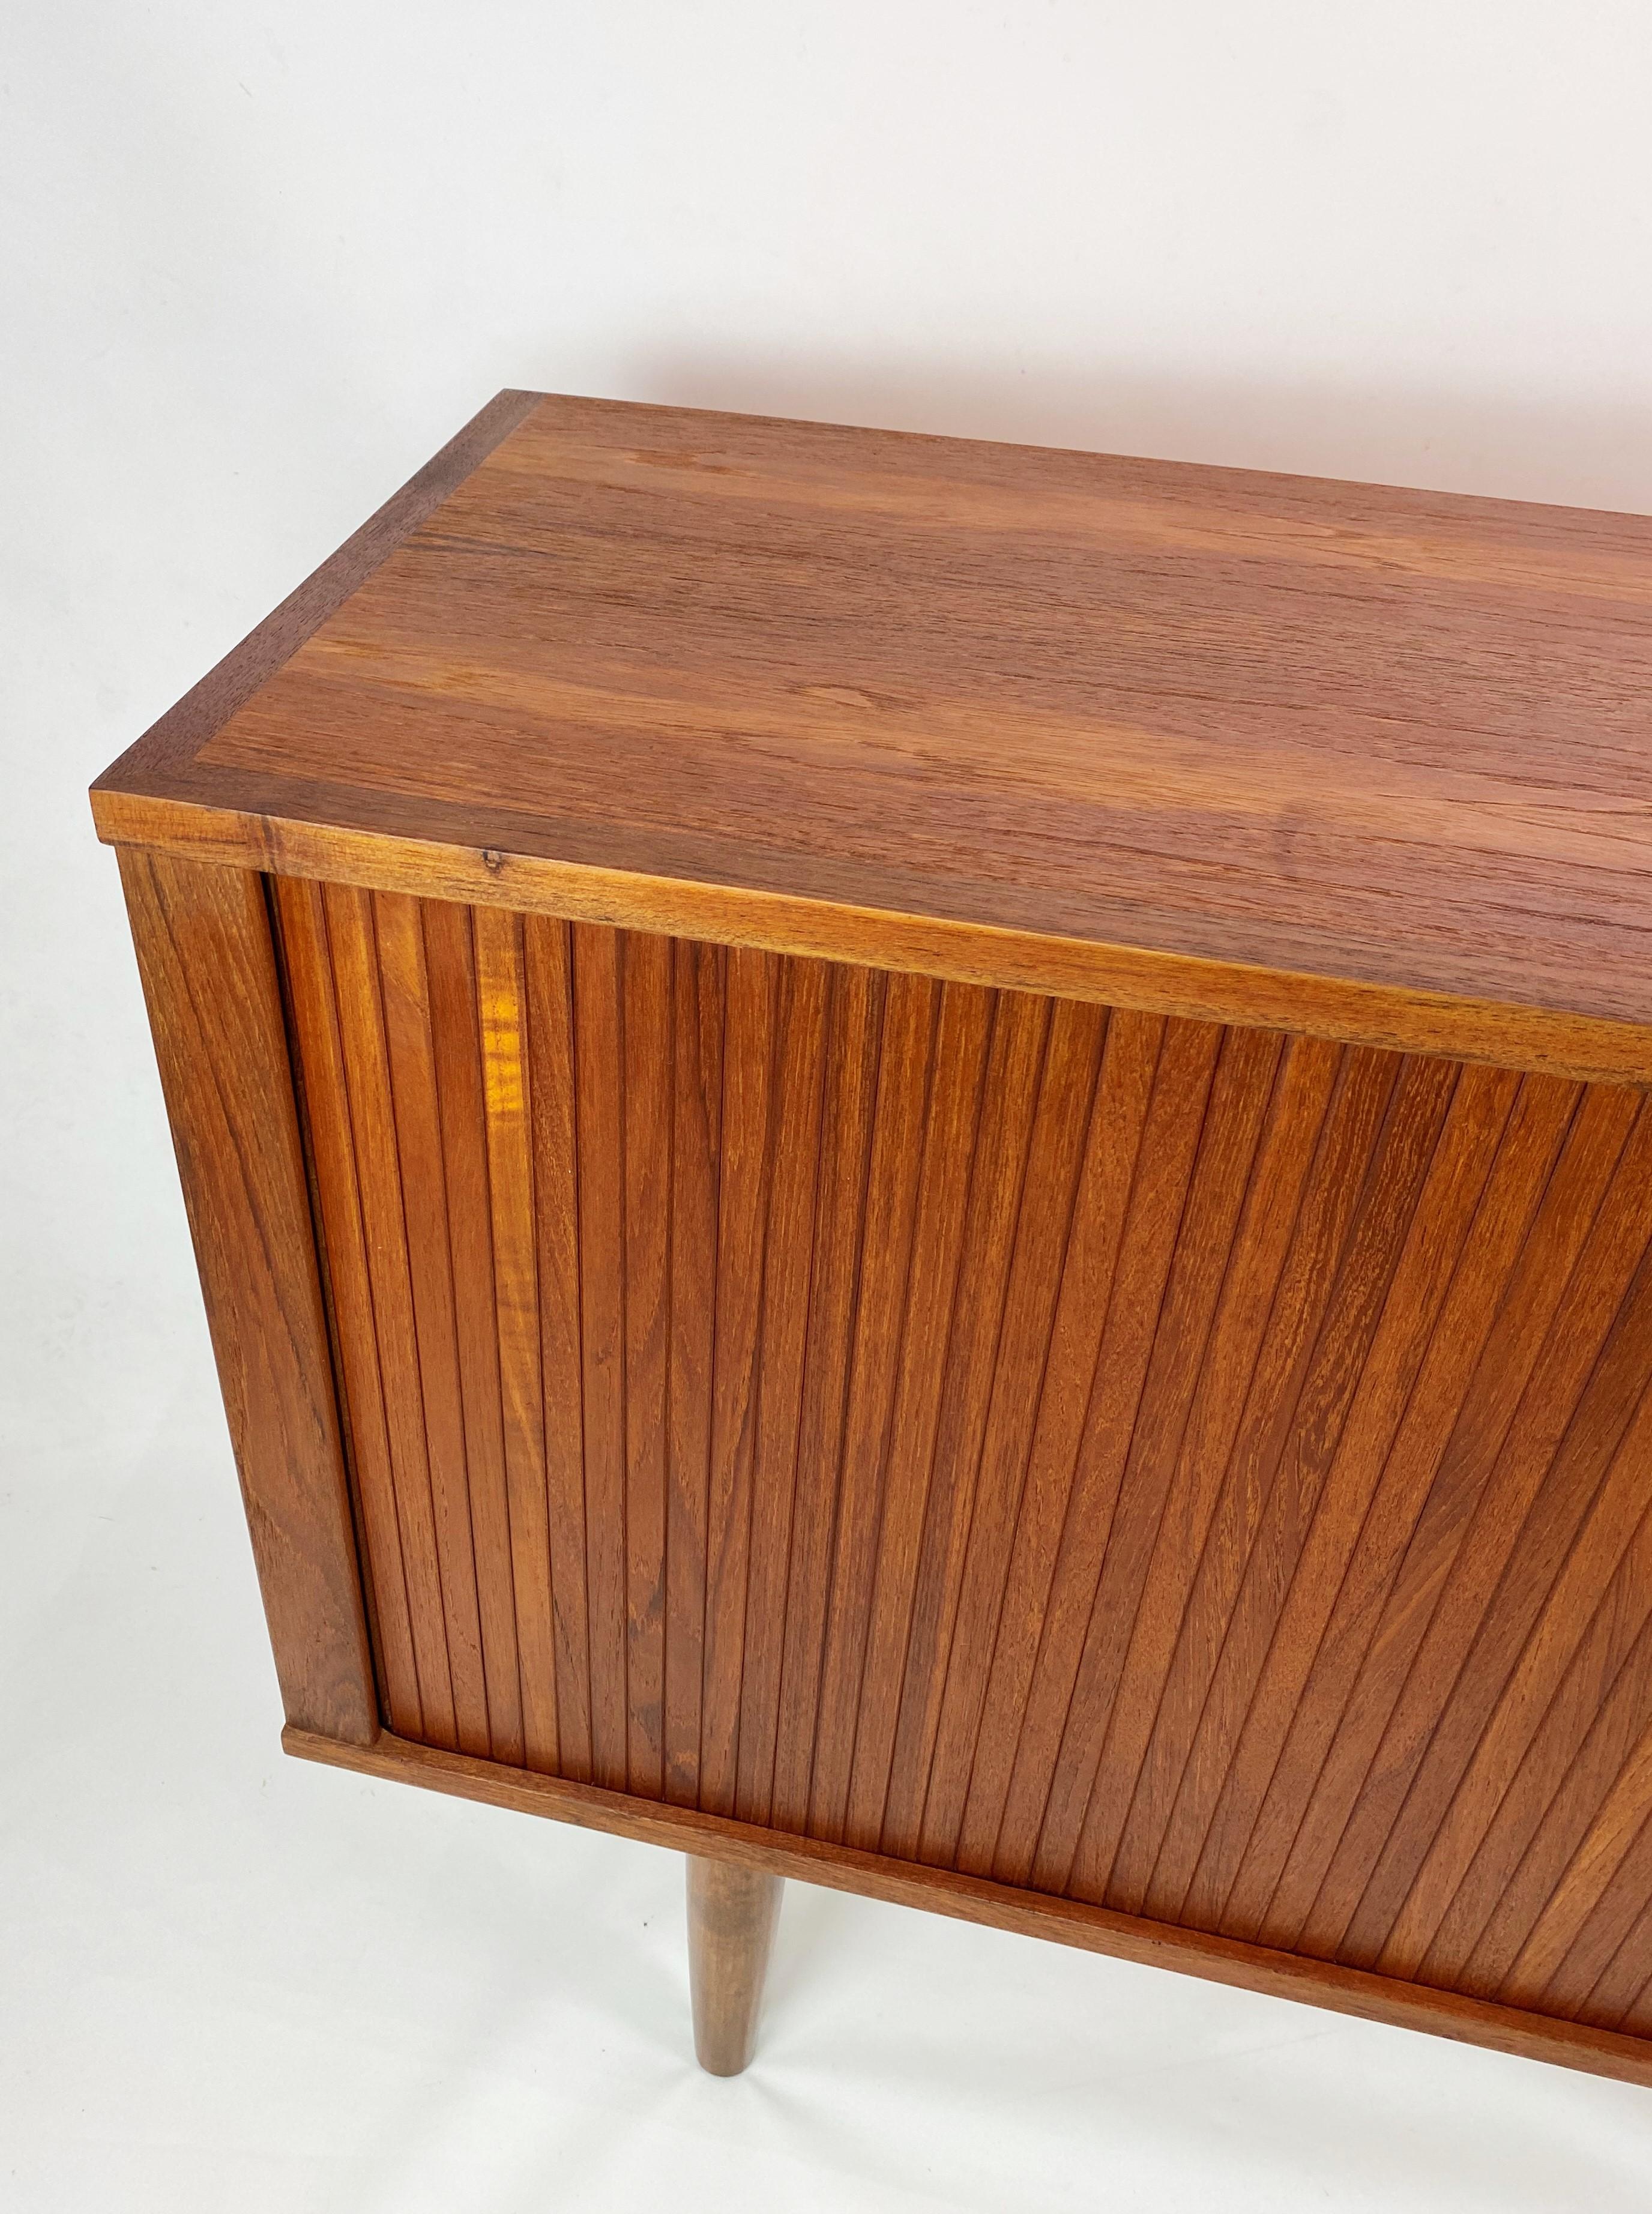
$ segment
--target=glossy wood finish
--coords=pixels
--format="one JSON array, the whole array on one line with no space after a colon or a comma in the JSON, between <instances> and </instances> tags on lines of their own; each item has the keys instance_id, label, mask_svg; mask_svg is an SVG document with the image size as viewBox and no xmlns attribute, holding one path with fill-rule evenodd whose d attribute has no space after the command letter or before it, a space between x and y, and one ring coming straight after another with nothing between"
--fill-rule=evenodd
<instances>
[{"instance_id":1,"label":"glossy wood finish","mask_svg":"<svg viewBox=\"0 0 1652 2214\"><path fill-rule=\"evenodd\" d=\"M784 1880L761 1870L691 1854L686 1862L690 1976L696 2057L706 2071L725 2077L743 2072L753 2058L768 1963L781 1902Z\"/></svg>"},{"instance_id":2,"label":"glossy wood finish","mask_svg":"<svg viewBox=\"0 0 1652 2214\"><path fill-rule=\"evenodd\" d=\"M1640 755L1652 523L1358 487L505 394L99 784L94 807L121 857L295 1752L661 1842L769 1878L794 1875L1652 2082L1652 915ZM731 2057L759 1981L743 1971L712 2042Z\"/></svg>"},{"instance_id":3,"label":"glossy wood finish","mask_svg":"<svg viewBox=\"0 0 1652 2214\"><path fill-rule=\"evenodd\" d=\"M1652 522L1397 490L523 394L505 394L376 528L99 781L94 801L104 835L251 865L1175 1012L1584 1075L1652 1079L1648 831L1639 752L1652 658Z\"/></svg>"},{"instance_id":4,"label":"glossy wood finish","mask_svg":"<svg viewBox=\"0 0 1652 2214\"><path fill-rule=\"evenodd\" d=\"M347 1483L264 884L248 873L181 864L165 855L123 853L121 873L285 1709L289 1722L348 1743L368 1743L377 1733L377 1715Z\"/></svg>"},{"instance_id":5,"label":"glossy wood finish","mask_svg":"<svg viewBox=\"0 0 1652 2214\"><path fill-rule=\"evenodd\" d=\"M392 1729L406 1739L1612 2027L1652 1981L1652 1928L1631 1928L1637 1838L1652 1809L1652 1530L1645 1475L1652 1412L1652 1119L1634 1092L455 907L283 881L276 886ZM420 1434L418 1451L380 1453L398 1408ZM496 1272L488 1225L523 1251ZM500 1408L529 1447L511 1464ZM559 1599L584 1636L554 1636ZM514 1158L508 1208L489 1183Z\"/></svg>"}]
</instances>

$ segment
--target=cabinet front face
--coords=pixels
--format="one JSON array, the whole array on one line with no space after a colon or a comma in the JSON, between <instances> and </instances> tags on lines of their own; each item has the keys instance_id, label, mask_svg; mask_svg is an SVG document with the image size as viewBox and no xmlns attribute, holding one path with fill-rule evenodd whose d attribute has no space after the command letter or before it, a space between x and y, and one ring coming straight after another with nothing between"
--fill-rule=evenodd
<instances>
[{"instance_id":1,"label":"cabinet front face","mask_svg":"<svg viewBox=\"0 0 1652 2214\"><path fill-rule=\"evenodd\" d=\"M272 884L386 1722L401 1738L1591 2023L1652 2035L1652 1121L1637 1092L288 878Z\"/></svg>"}]
</instances>

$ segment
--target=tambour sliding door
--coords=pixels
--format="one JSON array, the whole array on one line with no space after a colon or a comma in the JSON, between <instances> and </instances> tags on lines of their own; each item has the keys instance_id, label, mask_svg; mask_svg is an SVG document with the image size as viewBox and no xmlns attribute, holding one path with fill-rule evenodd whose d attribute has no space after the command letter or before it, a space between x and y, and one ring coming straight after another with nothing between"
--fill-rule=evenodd
<instances>
[{"instance_id":1,"label":"tambour sliding door","mask_svg":"<svg viewBox=\"0 0 1652 2214\"><path fill-rule=\"evenodd\" d=\"M1652 1807L1652 1518L1644 1486L1652 1124L1635 1092L450 903L289 880L274 887L348 1424L385 1723L409 1740L1614 2027L1652 1982L1652 1932L1624 1921L1640 1876L1631 1831Z\"/></svg>"}]
</instances>

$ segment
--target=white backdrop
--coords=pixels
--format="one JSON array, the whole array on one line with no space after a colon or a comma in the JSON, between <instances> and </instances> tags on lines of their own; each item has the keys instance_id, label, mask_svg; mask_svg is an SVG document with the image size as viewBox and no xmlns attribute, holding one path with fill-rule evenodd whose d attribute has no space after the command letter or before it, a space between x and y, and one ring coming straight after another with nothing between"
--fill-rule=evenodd
<instances>
[{"instance_id":1,"label":"white backdrop","mask_svg":"<svg viewBox=\"0 0 1652 2214\"><path fill-rule=\"evenodd\" d=\"M1652 19L1637 2L1140 0L854 0L452 6L16 0L0 16L0 2205L37 2210L605 2210L1184 2209L1643 2210L1652 2198L1652 2099L1643 2093L794 1887L760 2064L733 2085L698 2077L688 2059L677 1862L669 1856L282 1762L275 1697L111 858L93 845L83 786L500 385L517 383L1652 510Z\"/></svg>"}]
</instances>

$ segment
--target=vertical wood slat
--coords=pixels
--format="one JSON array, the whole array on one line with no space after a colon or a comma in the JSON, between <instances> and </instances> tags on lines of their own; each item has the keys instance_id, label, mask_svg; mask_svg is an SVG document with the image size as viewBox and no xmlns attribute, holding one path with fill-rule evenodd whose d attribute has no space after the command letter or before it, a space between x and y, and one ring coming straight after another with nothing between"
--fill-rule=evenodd
<instances>
[{"instance_id":1,"label":"vertical wood slat","mask_svg":"<svg viewBox=\"0 0 1652 2214\"><path fill-rule=\"evenodd\" d=\"M664 1653L664 1790L671 1801L694 1807L699 1796L707 1587L707 1552L716 1320L715 1300L704 1293L715 1281L721 1161L725 957L719 949L677 942L672 945L674 1007L671 1115L670 1312L666 1557L668 1637Z\"/></svg>"},{"instance_id":2,"label":"vertical wood slat","mask_svg":"<svg viewBox=\"0 0 1652 2214\"><path fill-rule=\"evenodd\" d=\"M379 1732L378 1709L269 911L262 880L248 872L122 849L119 866L285 1713L291 1723L355 1745L370 1745Z\"/></svg>"},{"instance_id":3,"label":"vertical wood slat","mask_svg":"<svg viewBox=\"0 0 1652 2214\"><path fill-rule=\"evenodd\" d=\"M536 1095L529 1073L528 970L522 922L502 909L478 909L473 916L486 1124L486 1180L493 1272L493 1310L498 1334L501 1438L513 1615L517 1639L523 1760L526 1765L554 1773L560 1759L555 1595L548 1505L540 1271L535 1227L541 1201L535 1175L533 1135Z\"/></svg>"},{"instance_id":4,"label":"vertical wood slat","mask_svg":"<svg viewBox=\"0 0 1652 2214\"><path fill-rule=\"evenodd\" d=\"M627 1789L656 1799L663 1793L670 1355L671 1171L670 1117L674 1020L670 944L663 939L634 937L626 941L622 978L623 1348L627 1668L625 1699Z\"/></svg>"},{"instance_id":5,"label":"vertical wood slat","mask_svg":"<svg viewBox=\"0 0 1652 2214\"><path fill-rule=\"evenodd\" d=\"M768 1232L765 1246L760 1389L753 1442L750 1542L734 1809L743 1818L767 1825L772 1801L783 1646L774 1629L785 1620L796 1490L807 1329L812 1283L824 1075L826 973L819 965L793 963L780 977Z\"/></svg>"},{"instance_id":6,"label":"vertical wood slat","mask_svg":"<svg viewBox=\"0 0 1652 2214\"><path fill-rule=\"evenodd\" d=\"M1652 1425L1652 1120L1631 1092L480 909L289 885L278 890L385 1697L399 1730L572 1778L1600 2022L1632 2018L1651 1982L1652 1527L1640 1482Z\"/></svg>"},{"instance_id":7,"label":"vertical wood slat","mask_svg":"<svg viewBox=\"0 0 1652 2214\"><path fill-rule=\"evenodd\" d=\"M771 1182L778 963L767 954L735 948L727 962L719 1217L712 1295L716 1316L712 1389L712 1440L707 1513L707 1566L700 1758L700 1805L711 1812L734 1813L750 1544L752 1477L758 1416L763 1285Z\"/></svg>"},{"instance_id":8,"label":"vertical wood slat","mask_svg":"<svg viewBox=\"0 0 1652 2214\"><path fill-rule=\"evenodd\" d=\"M627 1495L626 1488L623 942L615 932L579 923L572 927L573 1061L575 1085L578 1312L580 1319L584 1459L584 1509L592 1782L623 1790L628 1778Z\"/></svg>"},{"instance_id":9,"label":"vertical wood slat","mask_svg":"<svg viewBox=\"0 0 1652 2214\"><path fill-rule=\"evenodd\" d=\"M572 940L570 927L533 916L522 923L528 1028L529 1121L533 1177L547 1520L559 1772L577 1781L590 1782L594 1771L586 1501L583 1306L580 1276L581 1230Z\"/></svg>"}]
</instances>

